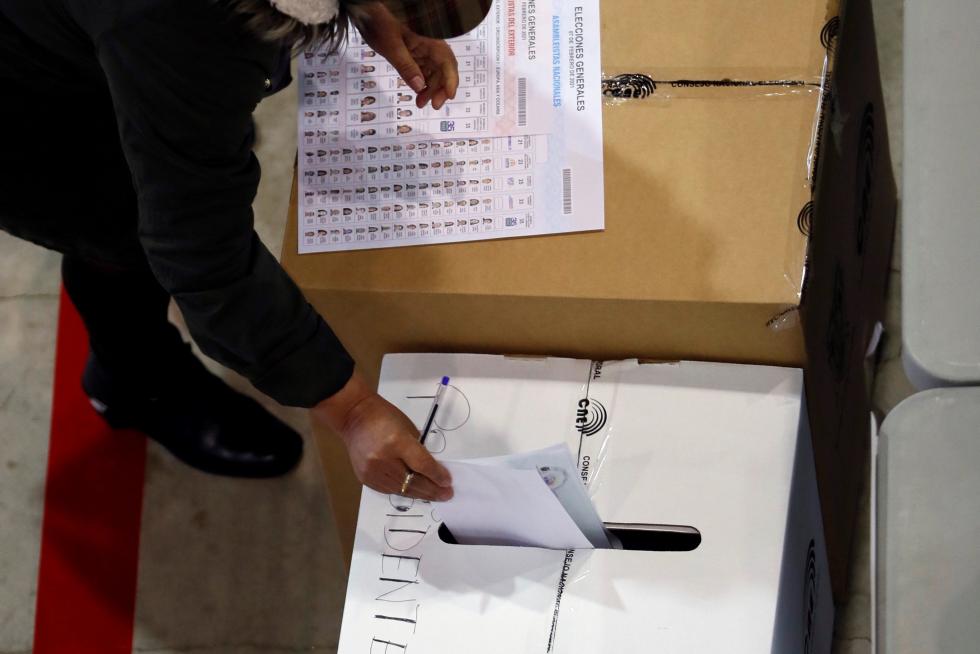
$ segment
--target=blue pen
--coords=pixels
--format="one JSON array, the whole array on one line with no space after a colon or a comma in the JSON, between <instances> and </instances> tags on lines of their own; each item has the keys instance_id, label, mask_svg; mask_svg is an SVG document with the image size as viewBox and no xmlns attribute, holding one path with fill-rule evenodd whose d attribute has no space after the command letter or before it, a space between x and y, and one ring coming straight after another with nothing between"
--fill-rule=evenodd
<instances>
[{"instance_id":1,"label":"blue pen","mask_svg":"<svg viewBox=\"0 0 980 654\"><path fill-rule=\"evenodd\" d=\"M424 427L420 434L420 443L424 445L427 438L428 434L434 423L436 415L443 392L447 388L450 378L445 375L438 386L433 399L433 403Z\"/></svg>"}]
</instances>

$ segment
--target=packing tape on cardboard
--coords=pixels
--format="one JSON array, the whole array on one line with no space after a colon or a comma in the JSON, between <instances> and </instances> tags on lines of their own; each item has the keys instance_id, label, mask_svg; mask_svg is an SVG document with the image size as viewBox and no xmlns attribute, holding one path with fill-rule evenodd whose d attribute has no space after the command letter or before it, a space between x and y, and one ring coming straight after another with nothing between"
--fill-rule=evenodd
<instances>
[{"instance_id":1,"label":"packing tape on cardboard","mask_svg":"<svg viewBox=\"0 0 980 654\"><path fill-rule=\"evenodd\" d=\"M614 106L628 101L643 100L706 99L738 97L754 98L763 97L775 98L820 93L822 79L810 80L786 78L752 79L686 79L682 78L660 79L652 74L633 72L602 73L602 95L605 106Z\"/></svg>"},{"instance_id":2,"label":"packing tape on cardboard","mask_svg":"<svg viewBox=\"0 0 980 654\"><path fill-rule=\"evenodd\" d=\"M786 307L771 317L767 322L766 326L771 330L777 332L783 331L797 326L800 322L799 309L799 305L786 306Z\"/></svg>"},{"instance_id":3,"label":"packing tape on cardboard","mask_svg":"<svg viewBox=\"0 0 980 654\"><path fill-rule=\"evenodd\" d=\"M804 151L801 156L799 195L807 196L802 204L791 208L787 219L795 218L799 234L789 231L783 245L784 279L801 302L806 281L808 245L813 214L813 190L815 186L825 119L831 99L832 69L839 21L831 19L821 34L820 45L824 50L823 65L819 77L808 76L804 71L782 70L757 70L725 71L715 79L693 79L669 74L674 71L647 72L604 70L602 76L602 93L604 107L637 102L671 102L676 100L720 99L743 98L748 99L771 98L775 100L808 96L816 98L814 114L810 123ZM780 311L766 323L774 332L789 329L799 323L794 311ZM739 71L740 76L727 75Z\"/></svg>"},{"instance_id":4,"label":"packing tape on cardboard","mask_svg":"<svg viewBox=\"0 0 980 654\"><path fill-rule=\"evenodd\" d=\"M602 94L605 105L615 105L629 100L646 99L658 100L730 97L778 97L822 92L831 76L841 24L840 13L841 0L829 0L824 7L816 6L825 22L813 44L815 58L822 50L823 62L821 74L815 77L812 71L799 69L753 68L719 69L712 74L698 78L687 78L690 69L648 71L638 70L602 70Z\"/></svg>"},{"instance_id":5,"label":"packing tape on cardboard","mask_svg":"<svg viewBox=\"0 0 980 654\"><path fill-rule=\"evenodd\" d=\"M719 69L716 75L704 75L699 78L686 78L684 70L602 70L603 107L612 107L623 103L730 98L758 99L762 97L776 100L811 95L818 97L805 153L801 179L801 195L808 196L799 209L793 208L799 234L790 231L783 246L784 278L801 304L804 297L808 266L808 250L814 212L814 192L827 116L833 109L833 72L841 24L841 0L828 0L825 6L819 7L825 22L813 47L823 54L823 64L819 76L805 70L755 69ZM793 328L799 323L798 306L786 306L767 321L767 327L777 332Z\"/></svg>"},{"instance_id":6,"label":"packing tape on cardboard","mask_svg":"<svg viewBox=\"0 0 980 654\"><path fill-rule=\"evenodd\" d=\"M833 76L837 46L842 24L840 0L828 0L827 5L817 10L823 12L825 21L814 47L823 52L823 65L819 76L800 70L719 70L717 74L695 79L686 78L683 70L670 71L604 70L602 76L603 105L609 107L624 103L727 98L785 98L819 94L806 148L801 185L809 197L795 214L798 233L789 232L783 247L784 279L793 289L799 302L803 303L808 269L808 250L814 212L814 192L827 116L832 112L834 99ZM771 330L778 332L796 327L799 322L798 305L784 307L766 322Z\"/></svg>"}]
</instances>

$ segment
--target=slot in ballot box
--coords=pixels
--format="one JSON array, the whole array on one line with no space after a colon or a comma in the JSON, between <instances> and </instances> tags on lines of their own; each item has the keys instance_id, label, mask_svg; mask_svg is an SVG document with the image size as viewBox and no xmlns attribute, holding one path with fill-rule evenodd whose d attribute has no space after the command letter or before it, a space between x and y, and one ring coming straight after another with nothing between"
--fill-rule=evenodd
<instances>
[{"instance_id":1,"label":"slot in ballot box","mask_svg":"<svg viewBox=\"0 0 980 654\"><path fill-rule=\"evenodd\" d=\"M804 369L816 464L835 591L844 591L856 506L867 463L869 382L865 356L883 317L896 203L869 0L789 0L780 3L670 0L601 2L601 67L608 80L635 73L660 82L647 98L605 98L603 109L605 231L557 236L298 255L295 192L283 249L283 264L317 310L325 317L367 376L375 381L386 352L478 352L604 359L638 358L703 360L791 366ZM343 549L351 551L359 488L340 440L322 433L319 444Z\"/></svg>"},{"instance_id":2,"label":"slot in ballot box","mask_svg":"<svg viewBox=\"0 0 980 654\"><path fill-rule=\"evenodd\" d=\"M424 652L663 652L828 653L831 647L833 605L800 369L693 362L645 364L633 360L604 363L569 359L521 359L501 356L416 354L385 357L380 392L420 425L424 423L435 387L444 374L452 379L425 444L438 458L457 459L502 455L564 442L571 448L578 468L565 473L563 483L584 483L602 519L623 542L625 549L567 550L452 544L440 524L438 505L363 490L339 648L340 654Z\"/></svg>"}]
</instances>

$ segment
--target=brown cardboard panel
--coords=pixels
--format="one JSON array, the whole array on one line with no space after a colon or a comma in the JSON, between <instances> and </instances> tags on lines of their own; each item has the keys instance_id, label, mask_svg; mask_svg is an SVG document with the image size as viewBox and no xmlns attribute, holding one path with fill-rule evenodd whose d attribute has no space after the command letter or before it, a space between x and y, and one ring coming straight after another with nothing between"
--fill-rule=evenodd
<instances>
[{"instance_id":1,"label":"brown cardboard panel","mask_svg":"<svg viewBox=\"0 0 980 654\"><path fill-rule=\"evenodd\" d=\"M859 493L866 476L870 405L870 380L865 373L864 356L876 321L883 320L885 290L890 265L896 207L896 189L891 165L871 10L868 0L849 0L845 6L834 78L830 88L817 181L810 252L810 272L801 309L808 357L805 373L817 471L835 595L840 599L845 593L850 550Z\"/></svg>"},{"instance_id":2,"label":"brown cardboard panel","mask_svg":"<svg viewBox=\"0 0 980 654\"><path fill-rule=\"evenodd\" d=\"M837 143L847 141L847 146L856 150L850 162L841 162L840 179L834 186L837 192L827 210L833 213L851 211L854 216L850 232L847 236L848 246L858 259L855 273L865 311L877 321L884 315L884 298L890 267L897 206L897 189L891 162L887 122L879 76L873 19L868 0L854 0L848 7L849 19L839 47L839 59L847 63L836 72L833 86L835 115L830 120L833 131L830 147L839 152L843 149ZM837 128L843 123L849 123L849 131L843 132Z\"/></svg>"},{"instance_id":3,"label":"brown cardboard panel","mask_svg":"<svg viewBox=\"0 0 980 654\"><path fill-rule=\"evenodd\" d=\"M297 256L293 240L284 252L285 265L303 288L354 291L681 301L797 303L806 238L796 229L796 215L809 198L806 165L818 100L816 93L772 98L752 97L712 101L632 102L604 110L606 229L602 232L510 240Z\"/></svg>"},{"instance_id":4,"label":"brown cardboard panel","mask_svg":"<svg viewBox=\"0 0 980 654\"><path fill-rule=\"evenodd\" d=\"M391 352L451 352L554 356L600 359L639 358L665 360L692 359L799 366L805 363L801 329L790 329L774 332L765 323L781 306L769 304L668 302L432 294L400 294L344 293L307 290L308 297L334 329L366 375L376 382L383 354Z\"/></svg>"},{"instance_id":5,"label":"brown cardboard panel","mask_svg":"<svg viewBox=\"0 0 980 654\"><path fill-rule=\"evenodd\" d=\"M603 73L610 75L634 71L651 75L658 79L794 79L819 80L826 52L821 45L821 32L826 24L836 13L836 3L817 0L752 0L737 2L729 0L615 0L601 3Z\"/></svg>"}]
</instances>

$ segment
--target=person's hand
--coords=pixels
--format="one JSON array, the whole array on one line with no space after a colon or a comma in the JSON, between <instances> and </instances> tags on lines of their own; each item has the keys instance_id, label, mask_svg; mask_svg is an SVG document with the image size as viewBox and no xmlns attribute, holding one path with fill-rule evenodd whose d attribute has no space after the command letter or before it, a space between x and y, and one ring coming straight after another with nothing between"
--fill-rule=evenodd
<instances>
[{"instance_id":1,"label":"person's hand","mask_svg":"<svg viewBox=\"0 0 980 654\"><path fill-rule=\"evenodd\" d=\"M452 497L451 478L449 472L437 462L419 441L419 431L404 414L371 389L359 374L355 374L342 390L313 408L314 418L322 421L339 433L347 448L356 475L362 483L379 492L397 494L424 500L444 501ZM415 473L405 493L401 492L402 485L408 472Z\"/></svg>"},{"instance_id":2,"label":"person's hand","mask_svg":"<svg viewBox=\"0 0 980 654\"><path fill-rule=\"evenodd\" d=\"M456 57L446 41L419 36L402 23L379 1L362 6L357 6L351 13L353 22L367 43L392 64L409 87L417 94L416 105L421 110L430 100L434 109L440 109L448 99L455 98L458 85L458 69Z\"/></svg>"}]
</instances>

